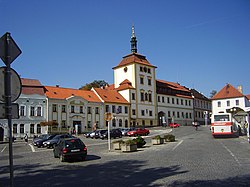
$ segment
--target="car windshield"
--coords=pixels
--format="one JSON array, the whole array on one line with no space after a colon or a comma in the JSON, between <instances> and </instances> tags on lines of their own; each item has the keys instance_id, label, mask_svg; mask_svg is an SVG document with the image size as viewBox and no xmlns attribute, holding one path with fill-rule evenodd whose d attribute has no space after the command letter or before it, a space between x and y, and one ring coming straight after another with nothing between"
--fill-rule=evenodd
<instances>
[{"instance_id":1,"label":"car windshield","mask_svg":"<svg viewBox=\"0 0 250 187\"><path fill-rule=\"evenodd\" d=\"M68 148L74 149L75 148L79 148L85 145L84 144L80 139L72 139L70 140L66 140L65 143L65 147Z\"/></svg>"}]
</instances>

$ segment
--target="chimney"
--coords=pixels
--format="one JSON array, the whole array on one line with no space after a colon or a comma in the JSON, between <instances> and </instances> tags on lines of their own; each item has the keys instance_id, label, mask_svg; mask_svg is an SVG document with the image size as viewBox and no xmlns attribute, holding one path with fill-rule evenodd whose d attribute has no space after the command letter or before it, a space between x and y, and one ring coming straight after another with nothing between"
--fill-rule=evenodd
<instances>
[{"instance_id":1,"label":"chimney","mask_svg":"<svg viewBox=\"0 0 250 187\"><path fill-rule=\"evenodd\" d=\"M237 88L239 92L243 94L243 90L242 85L239 85Z\"/></svg>"}]
</instances>

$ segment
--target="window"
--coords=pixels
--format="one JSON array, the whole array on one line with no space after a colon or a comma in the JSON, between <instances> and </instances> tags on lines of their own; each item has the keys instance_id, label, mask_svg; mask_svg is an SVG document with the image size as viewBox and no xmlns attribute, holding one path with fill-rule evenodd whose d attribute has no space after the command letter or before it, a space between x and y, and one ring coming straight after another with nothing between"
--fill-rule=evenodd
<instances>
[{"instance_id":1,"label":"window","mask_svg":"<svg viewBox=\"0 0 250 187\"><path fill-rule=\"evenodd\" d=\"M148 101L151 102L152 102L152 94L150 92L148 95Z\"/></svg>"},{"instance_id":2,"label":"window","mask_svg":"<svg viewBox=\"0 0 250 187\"><path fill-rule=\"evenodd\" d=\"M24 133L24 124L20 124L20 133Z\"/></svg>"},{"instance_id":3,"label":"window","mask_svg":"<svg viewBox=\"0 0 250 187\"><path fill-rule=\"evenodd\" d=\"M171 98L167 97L167 103L170 103L170 99Z\"/></svg>"},{"instance_id":4,"label":"window","mask_svg":"<svg viewBox=\"0 0 250 187\"><path fill-rule=\"evenodd\" d=\"M151 86L151 78L148 78L148 85Z\"/></svg>"},{"instance_id":5,"label":"window","mask_svg":"<svg viewBox=\"0 0 250 187\"><path fill-rule=\"evenodd\" d=\"M52 105L52 110L53 112L57 112L57 105L55 104Z\"/></svg>"},{"instance_id":6,"label":"window","mask_svg":"<svg viewBox=\"0 0 250 187\"><path fill-rule=\"evenodd\" d=\"M61 124L62 128L66 128L66 121L64 120L62 120Z\"/></svg>"},{"instance_id":7,"label":"window","mask_svg":"<svg viewBox=\"0 0 250 187\"><path fill-rule=\"evenodd\" d=\"M88 107L87 110L88 110L87 113L90 114L91 114L91 107Z\"/></svg>"},{"instance_id":8,"label":"window","mask_svg":"<svg viewBox=\"0 0 250 187\"><path fill-rule=\"evenodd\" d=\"M149 100L148 99L148 95L149 94L145 93L145 101Z\"/></svg>"},{"instance_id":9,"label":"window","mask_svg":"<svg viewBox=\"0 0 250 187\"><path fill-rule=\"evenodd\" d=\"M145 120L142 120L142 125L145 126Z\"/></svg>"},{"instance_id":10,"label":"window","mask_svg":"<svg viewBox=\"0 0 250 187\"><path fill-rule=\"evenodd\" d=\"M140 77L140 84L144 84L144 77Z\"/></svg>"},{"instance_id":11,"label":"window","mask_svg":"<svg viewBox=\"0 0 250 187\"><path fill-rule=\"evenodd\" d=\"M140 71L143 72L143 68L144 67L140 66Z\"/></svg>"},{"instance_id":12,"label":"window","mask_svg":"<svg viewBox=\"0 0 250 187\"><path fill-rule=\"evenodd\" d=\"M62 105L62 112L66 112L66 106L64 105Z\"/></svg>"},{"instance_id":13,"label":"window","mask_svg":"<svg viewBox=\"0 0 250 187\"><path fill-rule=\"evenodd\" d=\"M141 110L141 115L144 116L145 115L145 111L143 110Z\"/></svg>"},{"instance_id":14,"label":"window","mask_svg":"<svg viewBox=\"0 0 250 187\"><path fill-rule=\"evenodd\" d=\"M148 68L148 73L151 74L151 70L152 69Z\"/></svg>"},{"instance_id":15,"label":"window","mask_svg":"<svg viewBox=\"0 0 250 187\"><path fill-rule=\"evenodd\" d=\"M34 124L30 124L30 133L33 134L34 134Z\"/></svg>"},{"instance_id":16,"label":"window","mask_svg":"<svg viewBox=\"0 0 250 187\"><path fill-rule=\"evenodd\" d=\"M189 118L192 119L192 113L189 113Z\"/></svg>"},{"instance_id":17,"label":"window","mask_svg":"<svg viewBox=\"0 0 250 187\"><path fill-rule=\"evenodd\" d=\"M88 121L87 125L89 129L90 127L91 129L91 121Z\"/></svg>"},{"instance_id":18,"label":"window","mask_svg":"<svg viewBox=\"0 0 250 187\"><path fill-rule=\"evenodd\" d=\"M188 113L186 113L186 119L188 119Z\"/></svg>"},{"instance_id":19,"label":"window","mask_svg":"<svg viewBox=\"0 0 250 187\"><path fill-rule=\"evenodd\" d=\"M191 101L189 99L189 106L191 106Z\"/></svg>"},{"instance_id":20,"label":"window","mask_svg":"<svg viewBox=\"0 0 250 187\"><path fill-rule=\"evenodd\" d=\"M227 106L230 106L230 101L227 101Z\"/></svg>"},{"instance_id":21,"label":"window","mask_svg":"<svg viewBox=\"0 0 250 187\"><path fill-rule=\"evenodd\" d=\"M116 108L115 105L112 105L112 113L115 113L116 112Z\"/></svg>"},{"instance_id":22,"label":"window","mask_svg":"<svg viewBox=\"0 0 250 187\"><path fill-rule=\"evenodd\" d=\"M151 109L149 112L149 116L153 116L152 113Z\"/></svg>"},{"instance_id":23,"label":"window","mask_svg":"<svg viewBox=\"0 0 250 187\"><path fill-rule=\"evenodd\" d=\"M151 119L150 121L150 125L152 126L153 125L153 121Z\"/></svg>"},{"instance_id":24,"label":"window","mask_svg":"<svg viewBox=\"0 0 250 187\"><path fill-rule=\"evenodd\" d=\"M116 127L116 120L114 119L112 119L112 126L115 127Z\"/></svg>"},{"instance_id":25,"label":"window","mask_svg":"<svg viewBox=\"0 0 250 187\"><path fill-rule=\"evenodd\" d=\"M117 113L122 113L122 106L118 106Z\"/></svg>"},{"instance_id":26,"label":"window","mask_svg":"<svg viewBox=\"0 0 250 187\"><path fill-rule=\"evenodd\" d=\"M239 100L236 100L236 106L240 105L239 104Z\"/></svg>"},{"instance_id":27,"label":"window","mask_svg":"<svg viewBox=\"0 0 250 187\"><path fill-rule=\"evenodd\" d=\"M17 133L17 124L13 124L13 133Z\"/></svg>"},{"instance_id":28,"label":"window","mask_svg":"<svg viewBox=\"0 0 250 187\"><path fill-rule=\"evenodd\" d=\"M221 103L222 102L218 101L217 106L220 107L221 107Z\"/></svg>"},{"instance_id":29,"label":"window","mask_svg":"<svg viewBox=\"0 0 250 187\"><path fill-rule=\"evenodd\" d=\"M178 106L179 104L179 99L177 97L176 102Z\"/></svg>"},{"instance_id":30,"label":"window","mask_svg":"<svg viewBox=\"0 0 250 187\"><path fill-rule=\"evenodd\" d=\"M165 103L165 99L163 95L162 98L162 103Z\"/></svg>"},{"instance_id":31,"label":"window","mask_svg":"<svg viewBox=\"0 0 250 187\"><path fill-rule=\"evenodd\" d=\"M129 113L128 112L128 108L129 107L125 106L125 114Z\"/></svg>"},{"instance_id":32,"label":"window","mask_svg":"<svg viewBox=\"0 0 250 187\"><path fill-rule=\"evenodd\" d=\"M180 115L178 111L177 114L177 118L180 118Z\"/></svg>"},{"instance_id":33,"label":"window","mask_svg":"<svg viewBox=\"0 0 250 187\"><path fill-rule=\"evenodd\" d=\"M132 100L135 100L135 93L132 93Z\"/></svg>"},{"instance_id":34,"label":"window","mask_svg":"<svg viewBox=\"0 0 250 187\"><path fill-rule=\"evenodd\" d=\"M109 112L109 105L106 105L105 108L105 112Z\"/></svg>"},{"instance_id":35,"label":"window","mask_svg":"<svg viewBox=\"0 0 250 187\"><path fill-rule=\"evenodd\" d=\"M158 102L160 102L160 96L158 96Z\"/></svg>"},{"instance_id":36,"label":"window","mask_svg":"<svg viewBox=\"0 0 250 187\"><path fill-rule=\"evenodd\" d=\"M136 110L134 108L132 111L132 115L136 115Z\"/></svg>"},{"instance_id":37,"label":"window","mask_svg":"<svg viewBox=\"0 0 250 187\"><path fill-rule=\"evenodd\" d=\"M168 113L168 117L171 117L171 114L169 110Z\"/></svg>"},{"instance_id":38,"label":"window","mask_svg":"<svg viewBox=\"0 0 250 187\"><path fill-rule=\"evenodd\" d=\"M30 116L35 116L35 107L31 106L30 109Z\"/></svg>"},{"instance_id":39,"label":"window","mask_svg":"<svg viewBox=\"0 0 250 187\"><path fill-rule=\"evenodd\" d=\"M175 104L175 101L173 97L172 100L172 104Z\"/></svg>"},{"instance_id":40,"label":"window","mask_svg":"<svg viewBox=\"0 0 250 187\"><path fill-rule=\"evenodd\" d=\"M37 107L37 116L42 116L42 107L38 106L40 107Z\"/></svg>"},{"instance_id":41,"label":"window","mask_svg":"<svg viewBox=\"0 0 250 187\"><path fill-rule=\"evenodd\" d=\"M125 126L127 129L128 125L128 120L126 118L125 122Z\"/></svg>"},{"instance_id":42,"label":"window","mask_svg":"<svg viewBox=\"0 0 250 187\"><path fill-rule=\"evenodd\" d=\"M144 94L145 93L141 92L141 101L144 101Z\"/></svg>"},{"instance_id":43,"label":"window","mask_svg":"<svg viewBox=\"0 0 250 187\"><path fill-rule=\"evenodd\" d=\"M99 107L95 107L95 113L98 114L99 114Z\"/></svg>"},{"instance_id":44,"label":"window","mask_svg":"<svg viewBox=\"0 0 250 187\"><path fill-rule=\"evenodd\" d=\"M119 119L119 127L122 127L122 119Z\"/></svg>"},{"instance_id":45,"label":"window","mask_svg":"<svg viewBox=\"0 0 250 187\"><path fill-rule=\"evenodd\" d=\"M83 106L80 106L80 113L83 113Z\"/></svg>"},{"instance_id":46,"label":"window","mask_svg":"<svg viewBox=\"0 0 250 187\"><path fill-rule=\"evenodd\" d=\"M188 104L186 99L185 102L186 107Z\"/></svg>"},{"instance_id":47,"label":"window","mask_svg":"<svg viewBox=\"0 0 250 187\"><path fill-rule=\"evenodd\" d=\"M74 106L71 106L71 113L75 113L75 111L74 108L75 110Z\"/></svg>"},{"instance_id":48,"label":"window","mask_svg":"<svg viewBox=\"0 0 250 187\"><path fill-rule=\"evenodd\" d=\"M41 128L40 124L37 124L37 133L41 133Z\"/></svg>"},{"instance_id":49,"label":"window","mask_svg":"<svg viewBox=\"0 0 250 187\"><path fill-rule=\"evenodd\" d=\"M181 105L183 105L183 99L181 99Z\"/></svg>"},{"instance_id":50,"label":"window","mask_svg":"<svg viewBox=\"0 0 250 187\"><path fill-rule=\"evenodd\" d=\"M20 109L20 116L25 116L25 106L21 106Z\"/></svg>"}]
</instances>

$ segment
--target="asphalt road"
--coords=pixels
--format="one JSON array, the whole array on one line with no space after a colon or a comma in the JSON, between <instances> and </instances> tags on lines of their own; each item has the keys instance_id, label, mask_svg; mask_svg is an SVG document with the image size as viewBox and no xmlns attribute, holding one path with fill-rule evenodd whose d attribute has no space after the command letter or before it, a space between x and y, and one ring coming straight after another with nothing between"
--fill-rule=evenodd
<instances>
[{"instance_id":1,"label":"asphalt road","mask_svg":"<svg viewBox=\"0 0 250 187\"><path fill-rule=\"evenodd\" d=\"M38 186L124 186L134 187L159 186L250 186L250 146L245 138L227 138L215 139L212 137L208 127L200 127L197 132L193 127L180 127L170 132L176 136L176 142L153 146L151 143L151 137L155 135L167 133L171 129L159 128L152 130L150 135L145 138L147 142L146 146L133 153L124 153L112 150L108 152L108 147L107 140L94 140L81 137L88 148L88 155L86 161L62 162L53 157L52 149L39 148L35 148L31 145L27 145L23 142L17 142L13 144L14 156L14 185L19 187ZM0 187L9 185L8 144L0 144Z\"/></svg>"}]
</instances>

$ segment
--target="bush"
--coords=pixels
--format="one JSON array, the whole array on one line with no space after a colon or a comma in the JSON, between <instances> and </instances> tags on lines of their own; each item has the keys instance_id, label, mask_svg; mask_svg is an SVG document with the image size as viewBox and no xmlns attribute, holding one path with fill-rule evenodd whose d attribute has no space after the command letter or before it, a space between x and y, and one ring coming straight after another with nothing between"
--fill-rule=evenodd
<instances>
[{"instance_id":1,"label":"bush","mask_svg":"<svg viewBox=\"0 0 250 187\"><path fill-rule=\"evenodd\" d=\"M175 140L175 136L171 134L168 134L164 136L165 141L168 142L174 142Z\"/></svg>"},{"instance_id":2,"label":"bush","mask_svg":"<svg viewBox=\"0 0 250 187\"><path fill-rule=\"evenodd\" d=\"M136 145L137 144L135 140L134 139L132 140L130 139L126 141L121 144L130 145L134 145L135 144Z\"/></svg>"},{"instance_id":3,"label":"bush","mask_svg":"<svg viewBox=\"0 0 250 187\"><path fill-rule=\"evenodd\" d=\"M144 140L145 139L140 136L139 136L136 138L132 140L135 141L137 145L138 149L139 148L143 147L146 143L146 141Z\"/></svg>"},{"instance_id":4,"label":"bush","mask_svg":"<svg viewBox=\"0 0 250 187\"><path fill-rule=\"evenodd\" d=\"M162 136L158 135L154 137L152 138L154 139L161 139L161 137Z\"/></svg>"}]
</instances>

